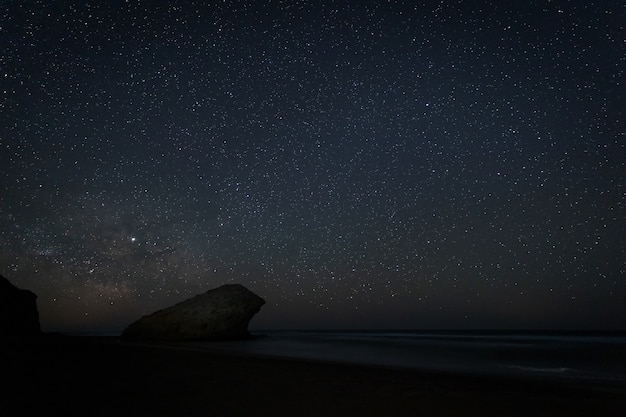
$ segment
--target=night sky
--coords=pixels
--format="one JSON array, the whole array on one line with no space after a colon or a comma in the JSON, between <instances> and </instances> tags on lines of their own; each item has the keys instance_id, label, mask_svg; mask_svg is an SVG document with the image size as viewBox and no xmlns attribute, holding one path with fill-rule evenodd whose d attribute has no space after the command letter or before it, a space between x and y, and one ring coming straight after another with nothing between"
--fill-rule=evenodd
<instances>
[{"instance_id":1,"label":"night sky","mask_svg":"<svg viewBox=\"0 0 626 417\"><path fill-rule=\"evenodd\" d=\"M123 1L3 1L0 17L0 273L16 285L36 292L43 330L117 330L144 315L225 283L241 283L268 301L250 325L254 328L626 329L626 129L625 125L626 7L622 1L406 1L233 1L163 2Z\"/></svg>"}]
</instances>

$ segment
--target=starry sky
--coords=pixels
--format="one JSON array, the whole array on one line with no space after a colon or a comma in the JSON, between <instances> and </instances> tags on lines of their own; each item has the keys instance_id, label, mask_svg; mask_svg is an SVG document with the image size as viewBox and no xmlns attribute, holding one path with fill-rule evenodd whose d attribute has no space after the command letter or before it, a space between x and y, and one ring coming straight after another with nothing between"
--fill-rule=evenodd
<instances>
[{"instance_id":1,"label":"starry sky","mask_svg":"<svg viewBox=\"0 0 626 417\"><path fill-rule=\"evenodd\" d=\"M625 134L626 5L620 1L230 1L164 2L128 1L8 1L0 9L0 273L18 286L36 292L43 330L118 330L143 315L225 283L241 283L267 300L251 328L626 329L626 246Z\"/></svg>"}]
</instances>

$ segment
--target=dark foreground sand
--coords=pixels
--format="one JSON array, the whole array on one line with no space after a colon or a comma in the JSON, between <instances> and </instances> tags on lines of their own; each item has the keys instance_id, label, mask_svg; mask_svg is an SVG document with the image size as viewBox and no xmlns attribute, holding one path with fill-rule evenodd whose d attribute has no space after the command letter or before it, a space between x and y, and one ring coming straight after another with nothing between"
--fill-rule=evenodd
<instances>
[{"instance_id":1,"label":"dark foreground sand","mask_svg":"<svg viewBox=\"0 0 626 417\"><path fill-rule=\"evenodd\" d=\"M247 357L191 350L126 344L113 339L97 339L48 336L42 341L3 350L2 393L0 416L213 416L622 416L626 416L626 386L592 386L583 384L450 375L290 360Z\"/></svg>"}]
</instances>

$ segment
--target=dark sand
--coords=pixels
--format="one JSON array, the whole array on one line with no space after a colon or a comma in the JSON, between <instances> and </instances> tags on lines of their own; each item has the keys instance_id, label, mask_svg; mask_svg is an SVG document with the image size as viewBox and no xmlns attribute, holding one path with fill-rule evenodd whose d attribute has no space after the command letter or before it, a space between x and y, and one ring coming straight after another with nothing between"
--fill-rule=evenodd
<instances>
[{"instance_id":1,"label":"dark sand","mask_svg":"<svg viewBox=\"0 0 626 417\"><path fill-rule=\"evenodd\" d=\"M626 387L622 385L604 386L578 383L452 375L293 360L238 356L196 350L125 344L114 339L47 336L43 341L6 349L3 353L3 383L0 416L213 416L526 416L626 416Z\"/></svg>"}]
</instances>

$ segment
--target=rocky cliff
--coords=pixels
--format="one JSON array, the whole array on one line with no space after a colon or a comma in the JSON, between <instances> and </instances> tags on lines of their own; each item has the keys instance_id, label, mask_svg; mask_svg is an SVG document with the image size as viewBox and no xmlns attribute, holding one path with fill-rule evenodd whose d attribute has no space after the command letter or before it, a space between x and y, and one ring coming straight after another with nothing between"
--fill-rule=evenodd
<instances>
[{"instance_id":1,"label":"rocky cliff","mask_svg":"<svg viewBox=\"0 0 626 417\"><path fill-rule=\"evenodd\" d=\"M248 323L266 301L241 285L235 284L222 286L208 291L170 307L145 316L127 327L122 334L123 338L131 340L205 340L245 338L249 336Z\"/></svg>"},{"instance_id":2,"label":"rocky cliff","mask_svg":"<svg viewBox=\"0 0 626 417\"><path fill-rule=\"evenodd\" d=\"M25 337L38 336L41 332L36 301L37 296L33 292L15 287L10 281L0 275L0 337L6 340L17 337Z\"/></svg>"}]
</instances>

